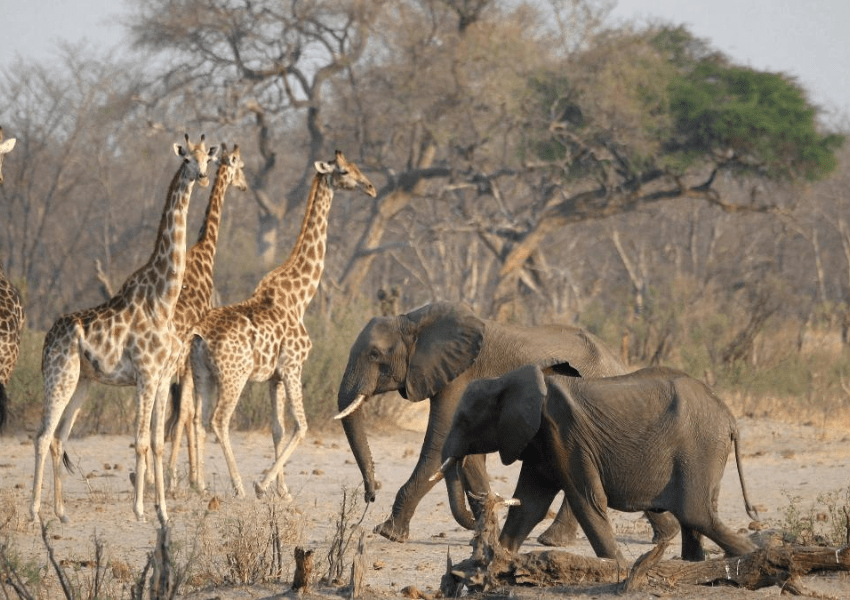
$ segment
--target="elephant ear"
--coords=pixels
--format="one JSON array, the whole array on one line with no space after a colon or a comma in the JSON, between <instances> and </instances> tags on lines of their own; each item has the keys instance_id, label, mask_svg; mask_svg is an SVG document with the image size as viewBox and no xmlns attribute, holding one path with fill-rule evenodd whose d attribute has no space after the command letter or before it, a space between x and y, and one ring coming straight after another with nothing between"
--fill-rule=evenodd
<instances>
[{"instance_id":1,"label":"elephant ear","mask_svg":"<svg viewBox=\"0 0 850 600\"><path fill-rule=\"evenodd\" d=\"M497 425L499 437L499 452L502 463L508 465L516 461L540 428L543 404L547 394L547 389L543 373L539 367L534 365L528 365L507 373L501 379L504 383L499 400L500 411Z\"/></svg>"},{"instance_id":2,"label":"elephant ear","mask_svg":"<svg viewBox=\"0 0 850 600\"><path fill-rule=\"evenodd\" d=\"M480 352L483 342L485 324L466 305L451 303L433 303L405 315L413 334L414 340L410 354L406 383L407 398L412 401L419 401L436 395L458 376L471 367Z\"/></svg>"}]
</instances>

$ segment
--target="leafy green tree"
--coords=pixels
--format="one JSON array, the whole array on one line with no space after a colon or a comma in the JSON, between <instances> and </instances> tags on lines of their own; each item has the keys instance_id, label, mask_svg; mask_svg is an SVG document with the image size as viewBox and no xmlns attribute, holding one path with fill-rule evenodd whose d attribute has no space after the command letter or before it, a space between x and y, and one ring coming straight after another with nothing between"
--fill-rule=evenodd
<instances>
[{"instance_id":1,"label":"leafy green tree","mask_svg":"<svg viewBox=\"0 0 850 600\"><path fill-rule=\"evenodd\" d=\"M669 82L670 110L673 121L673 132L665 144L665 152L678 156L685 168L721 151L726 157L736 159L727 163L729 167L737 166L772 179L819 179L836 168L835 150L843 143L843 136L835 133L821 133L817 125L815 108L807 101L805 92L795 81L780 73L763 72L730 64L721 54L693 53L699 45L684 28L662 29L655 37L652 43L662 51L674 50L672 64L676 72Z\"/></svg>"},{"instance_id":2,"label":"leafy green tree","mask_svg":"<svg viewBox=\"0 0 850 600\"><path fill-rule=\"evenodd\" d=\"M843 135L819 132L815 107L807 102L804 91L790 78L737 66L682 27L607 31L555 70L545 69L529 76L528 128L531 132L526 150L526 163L547 171L551 180L538 212L526 216L521 231L512 231L493 292L496 306L509 306L516 294L520 274L548 236L566 225L633 211L658 201L688 197L701 198L729 211L775 212L778 207L767 201L739 203L724 197L715 184L720 171L742 176L785 181L822 178L836 167L835 151L843 144Z\"/></svg>"}]
</instances>

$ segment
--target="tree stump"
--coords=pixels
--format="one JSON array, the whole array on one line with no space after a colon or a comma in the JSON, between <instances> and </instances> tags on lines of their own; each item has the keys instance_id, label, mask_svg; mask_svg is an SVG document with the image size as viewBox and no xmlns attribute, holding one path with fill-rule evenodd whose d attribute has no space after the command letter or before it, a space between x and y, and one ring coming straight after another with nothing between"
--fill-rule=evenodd
<instances>
[{"instance_id":1,"label":"tree stump","mask_svg":"<svg viewBox=\"0 0 850 600\"><path fill-rule=\"evenodd\" d=\"M356 552L352 562L350 586L350 593L349 597L352 599L359 597L362 590L363 581L366 570L365 561L365 532L361 530Z\"/></svg>"},{"instance_id":2,"label":"tree stump","mask_svg":"<svg viewBox=\"0 0 850 600\"><path fill-rule=\"evenodd\" d=\"M300 593L302 592L309 591L311 581L313 566L313 550L305 550L301 547L295 547L294 554L296 566L292 585L292 589Z\"/></svg>"}]
</instances>

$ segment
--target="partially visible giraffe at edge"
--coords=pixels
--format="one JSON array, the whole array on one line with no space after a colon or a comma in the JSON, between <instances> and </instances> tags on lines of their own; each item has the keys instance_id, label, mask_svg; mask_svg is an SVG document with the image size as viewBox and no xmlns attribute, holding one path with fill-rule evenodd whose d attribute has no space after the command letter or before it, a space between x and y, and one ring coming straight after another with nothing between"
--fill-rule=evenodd
<instances>
[{"instance_id":1,"label":"partially visible giraffe at edge","mask_svg":"<svg viewBox=\"0 0 850 600\"><path fill-rule=\"evenodd\" d=\"M198 144L191 143L186 133L186 147L174 143L174 151L181 159L181 165L170 182L153 252L148 262L127 279L115 296L100 306L60 316L46 335L42 355L42 370L45 392L43 420L35 442L35 466L30 517L40 521L39 513L45 462L48 450L52 457L54 480L54 511L62 522L67 522L62 495L61 462L69 466L63 449L92 381L113 385L136 386L136 418L135 447L136 459L134 511L138 521L144 521L144 490L147 452L153 449L156 502L163 519L167 519L162 457L165 403L170 376L174 371L180 346L173 323L173 314L182 283L186 261L186 223L190 197L196 180L203 188L209 184L207 173L208 163L214 159L216 148L205 149L203 134Z\"/></svg>"},{"instance_id":2,"label":"partially visible giraffe at edge","mask_svg":"<svg viewBox=\"0 0 850 600\"><path fill-rule=\"evenodd\" d=\"M221 144L219 164L204 217L196 243L188 250L183 283L174 313L174 324L182 345L177 365L177 382L171 385L172 411L165 428L166 438L172 440L168 466L168 487L173 490L177 479L177 463L184 430L186 434L189 457L189 484L197 487L197 461L195 457L196 445L193 423L194 415L193 384L188 356L192 335L191 329L213 306L212 299L214 287L213 273L223 202L230 185L242 191L248 190L240 148L236 144L230 152L225 144Z\"/></svg>"},{"instance_id":3,"label":"partially visible giraffe at edge","mask_svg":"<svg viewBox=\"0 0 850 600\"><path fill-rule=\"evenodd\" d=\"M307 424L303 406L301 374L312 344L303 322L304 312L317 291L324 266L329 212L335 189L360 190L372 197L376 196L375 186L338 150L332 162L317 161L304 219L299 235L287 260L263 278L250 298L238 304L212 309L196 328L190 354L195 386L196 410L195 414L199 485L204 486L204 446L207 424L211 425L219 440L228 466L235 494L241 498L245 494L230 443L229 424L243 388L248 381L268 381L274 416L272 426L276 460L261 482L254 482L257 497L264 495L272 480L277 477L277 493L285 499L291 498L284 481L283 467L291 454L306 434ZM284 410L288 407L295 420L295 431L284 447Z\"/></svg>"},{"instance_id":4,"label":"partially visible giraffe at edge","mask_svg":"<svg viewBox=\"0 0 850 600\"><path fill-rule=\"evenodd\" d=\"M22 300L19 291L7 278L0 263L0 431L6 422L9 400L6 388L19 356L21 335L24 325L25 317ZM3 130L0 126L0 184L3 184L2 166L5 155L12 151L16 143L16 138L9 138L3 142Z\"/></svg>"}]
</instances>

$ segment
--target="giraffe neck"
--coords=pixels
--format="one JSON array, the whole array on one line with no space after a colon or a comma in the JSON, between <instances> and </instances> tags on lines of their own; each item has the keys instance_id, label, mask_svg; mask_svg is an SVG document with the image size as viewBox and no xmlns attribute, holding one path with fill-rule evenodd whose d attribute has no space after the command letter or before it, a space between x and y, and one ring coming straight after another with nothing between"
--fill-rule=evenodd
<instances>
[{"instance_id":1,"label":"giraffe neck","mask_svg":"<svg viewBox=\"0 0 850 600\"><path fill-rule=\"evenodd\" d=\"M233 178L233 170L229 165L222 163L219 167L197 240L196 245L204 248L213 254L215 253L219 231L223 201L227 190Z\"/></svg>"},{"instance_id":2,"label":"giraffe neck","mask_svg":"<svg viewBox=\"0 0 850 600\"><path fill-rule=\"evenodd\" d=\"M187 176L185 167L180 168L171 183L163 212L153 253L146 266L142 268L141 278L133 278L135 285L142 285L147 287L143 294L151 304L163 304L169 311L169 318L178 297L185 269L186 255L186 224L189 201L194 184L194 179Z\"/></svg>"},{"instance_id":3,"label":"giraffe neck","mask_svg":"<svg viewBox=\"0 0 850 600\"><path fill-rule=\"evenodd\" d=\"M301 315L316 293L323 270L326 247L328 216L333 198L333 191L329 176L317 173L313 180L308 198L305 216L299 235L287 260L263 279L254 295L270 293L278 300L285 294L289 299L288 304L289 308L296 307Z\"/></svg>"}]
</instances>

